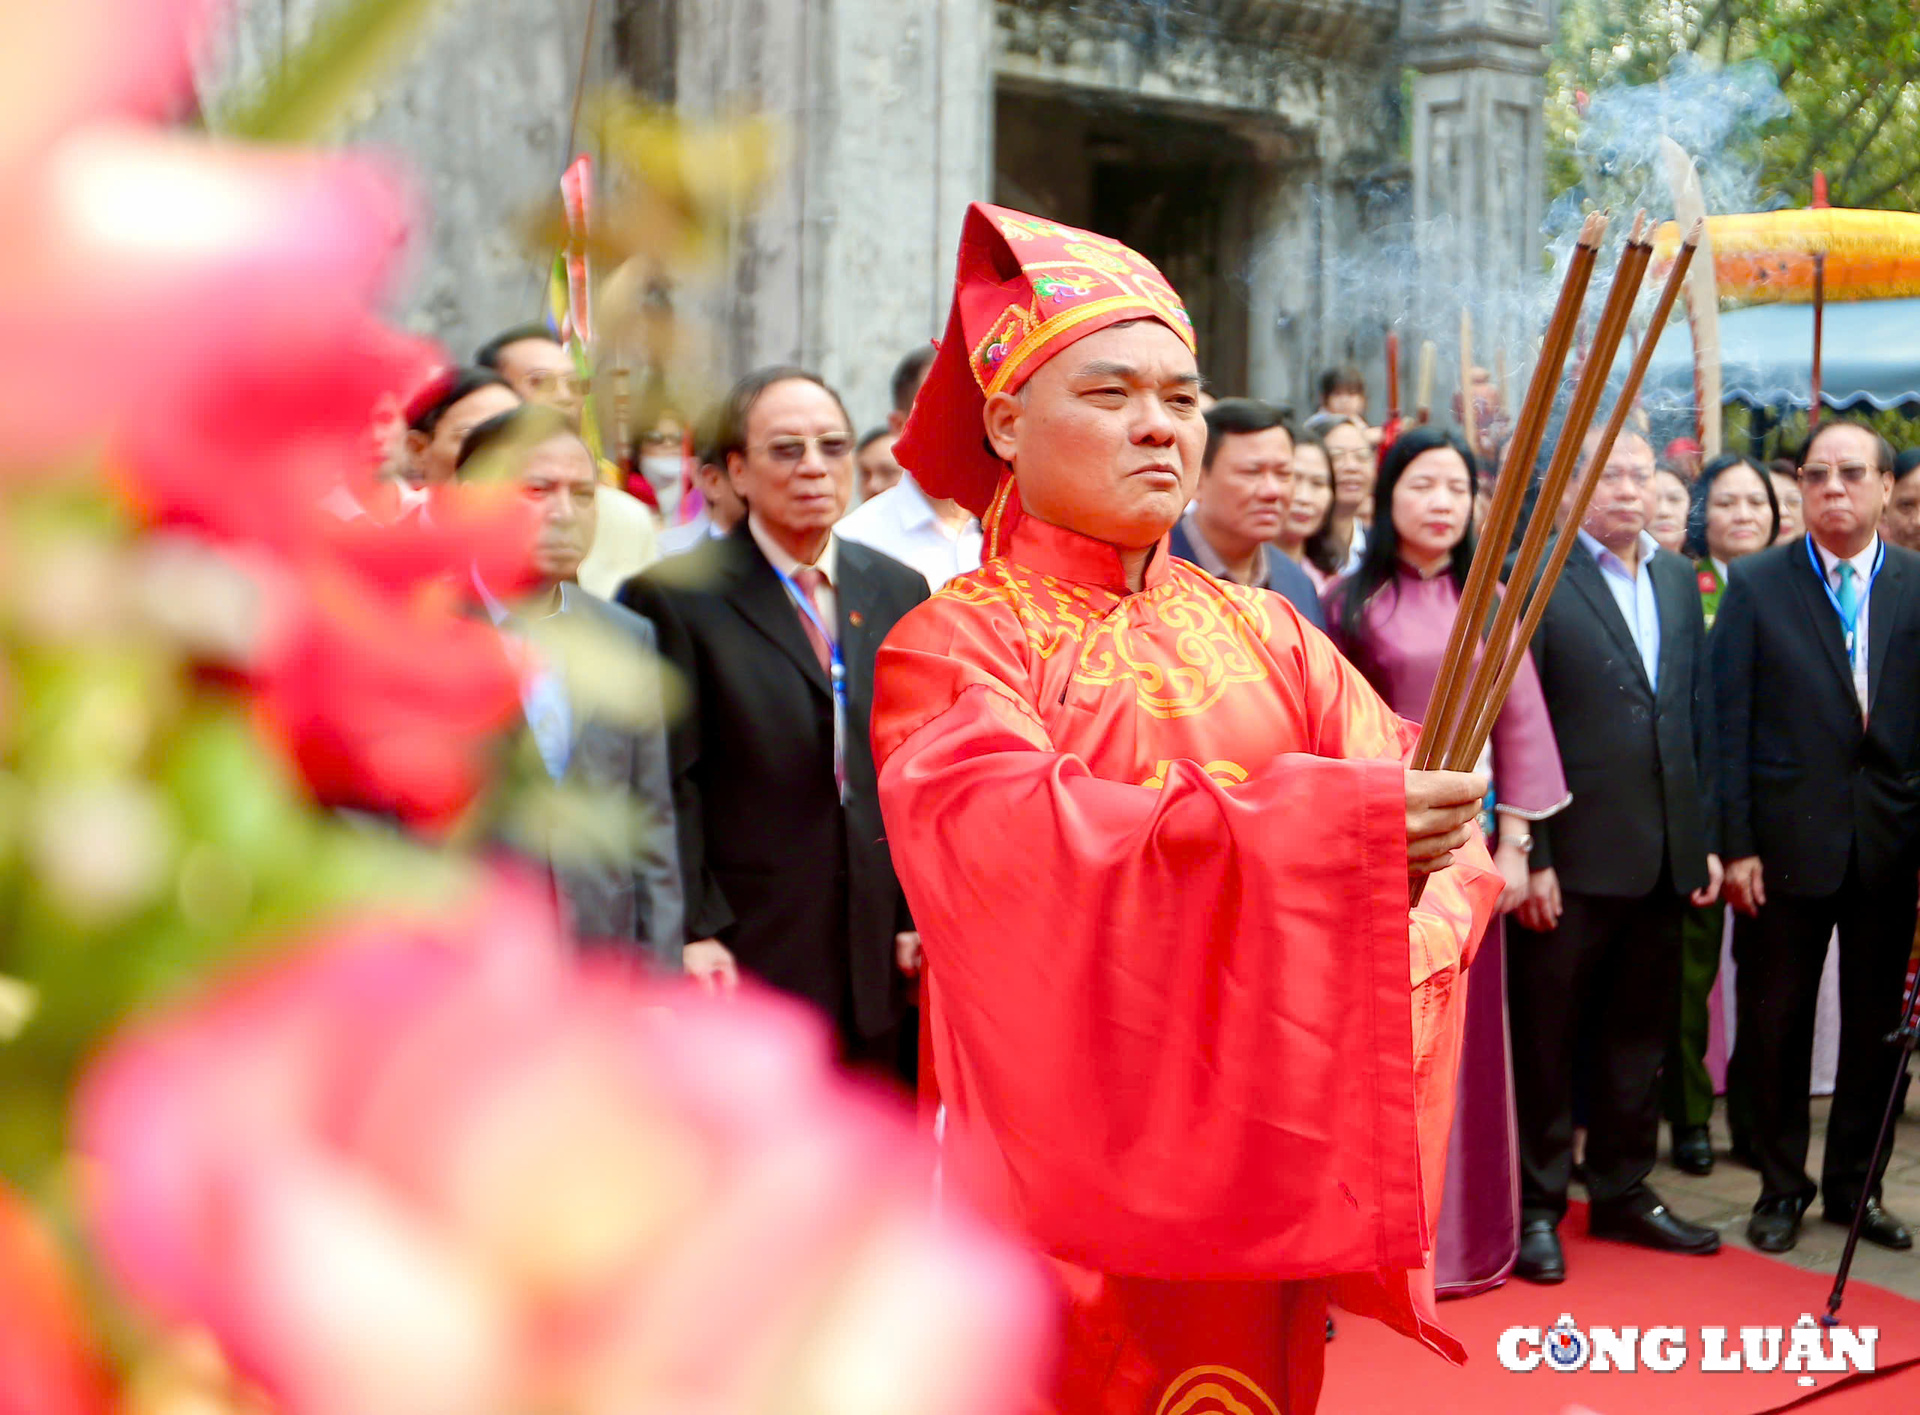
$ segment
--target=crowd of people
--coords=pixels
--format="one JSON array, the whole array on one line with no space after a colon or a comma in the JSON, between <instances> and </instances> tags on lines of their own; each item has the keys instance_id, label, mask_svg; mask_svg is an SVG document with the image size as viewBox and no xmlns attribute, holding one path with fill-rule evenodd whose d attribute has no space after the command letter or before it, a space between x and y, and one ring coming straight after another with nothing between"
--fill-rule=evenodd
<instances>
[{"instance_id":1,"label":"crowd of people","mask_svg":"<svg viewBox=\"0 0 1920 1415\"><path fill-rule=\"evenodd\" d=\"M1909 787L1920 760L1920 451L1898 454L1866 424L1829 416L1798 457L1766 463L1625 432L1612 449L1561 580L1488 746L1486 833L1504 889L1474 967L1435 1265L1442 1294L1470 1294L1509 1276L1553 1284L1567 1273L1557 1231L1576 1184L1589 1198L1593 1234L1669 1251L1711 1255L1719 1234L1676 1213L1650 1185L1664 1117L1674 1165L1695 1176L1714 1169L1708 1020L1725 950L1738 968L1726 1089L1733 1159L1759 1172L1749 1239L1770 1252L1792 1248L1810 1203L1884 1247L1910 1248L1908 1226L1883 1206L1869 1160L1895 1066L1889 1046L1914 942L1920 825ZM526 739L551 778L629 794L646 821L613 859L541 841L559 902L579 936L629 947L720 992L749 976L811 1002L833 1025L846 1061L913 1084L919 938L889 852L870 737L876 651L902 617L944 587L965 598L990 548L972 511L924 490L893 452L934 356L930 346L900 359L886 416L863 434L837 393L812 371L779 365L750 372L707 417L662 416L623 466L597 456L582 425L584 383L568 350L540 325L508 330L413 396L387 462L397 514L430 514L434 486L478 476L514 477L540 512L534 588L504 602L476 579L476 600L505 634L536 646L524 694ZM1480 448L1437 426L1370 427L1360 376L1335 370L1304 423L1265 401L1204 395L1205 452L1166 552L1231 585L1273 590L1334 643L1394 710L1417 723L1430 695L1501 457L1501 409L1482 408ZM675 711L611 712L588 687L557 622L584 621L673 667ZM1839 1058L1821 1180L1808 1177L1810 1069L1821 971L1836 930L1840 981Z\"/></svg>"},{"instance_id":2,"label":"crowd of people","mask_svg":"<svg viewBox=\"0 0 1920 1415\"><path fill-rule=\"evenodd\" d=\"M1550 1284L1566 1276L1557 1232L1575 1176L1590 1200L1593 1233L1678 1253L1714 1253L1719 1235L1672 1212L1649 1184L1664 1116L1678 1170L1711 1173L1714 1084L1707 1065L1710 1006L1725 950L1737 969L1726 1086L1733 1159L1760 1172L1748 1239L1765 1251L1789 1250L1816 1195L1826 1220L1847 1225L1861 1206L1863 1238L1893 1249L1911 1248L1910 1229L1882 1205L1869 1161L1896 1067L1886 1038L1895 1028L1913 950L1920 833L1903 780L1915 767L1905 584L1920 567L1920 453L1898 454L1865 424L1829 417L1797 456L1764 464L1735 453L1705 463L1691 439L1675 439L1659 457L1643 434L1624 433L1603 469L1578 542L1489 746L1494 856L1508 887L1477 965L1439 1245L1441 1290L1468 1293L1507 1274ZM1320 467L1338 457L1327 419L1358 447L1366 429L1327 398L1316 450L1301 458L1280 544L1324 584L1328 632L1395 709L1416 720L1424 710L1472 556L1475 496L1486 492L1481 456L1452 435L1419 426L1390 442L1368 487L1360 549L1342 565L1324 550L1343 494L1327 498ZM1806 1175L1816 1005L1831 938L1839 952L1838 1065L1820 1183ZM1326 395L1353 387L1353 375L1329 374ZM1509 1085L1518 1153L1508 1143ZM1518 1209L1505 1196L1517 1165Z\"/></svg>"}]
</instances>

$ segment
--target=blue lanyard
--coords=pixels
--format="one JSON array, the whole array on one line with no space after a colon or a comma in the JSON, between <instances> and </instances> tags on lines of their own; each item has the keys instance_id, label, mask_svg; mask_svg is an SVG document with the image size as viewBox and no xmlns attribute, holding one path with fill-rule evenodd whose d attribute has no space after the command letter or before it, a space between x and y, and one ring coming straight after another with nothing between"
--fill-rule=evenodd
<instances>
[{"instance_id":1,"label":"blue lanyard","mask_svg":"<svg viewBox=\"0 0 1920 1415\"><path fill-rule=\"evenodd\" d=\"M847 675L837 635L829 631L811 597L803 592L791 576L775 568L793 602L820 633L829 650L830 664L829 674L834 708L833 723L834 766L836 783L842 803L847 801L847 783L845 749L848 713Z\"/></svg>"},{"instance_id":2,"label":"blue lanyard","mask_svg":"<svg viewBox=\"0 0 1920 1415\"><path fill-rule=\"evenodd\" d=\"M1853 614L1849 616L1842 608L1837 595L1829 582L1828 575L1815 551L1813 538L1809 534L1806 539L1807 552L1816 576L1841 621L1846 650L1850 665L1856 660L1856 632L1859 613L1869 600L1874 582L1884 562L1886 546L1883 538L1880 542L1873 566L1856 601Z\"/></svg>"}]
</instances>

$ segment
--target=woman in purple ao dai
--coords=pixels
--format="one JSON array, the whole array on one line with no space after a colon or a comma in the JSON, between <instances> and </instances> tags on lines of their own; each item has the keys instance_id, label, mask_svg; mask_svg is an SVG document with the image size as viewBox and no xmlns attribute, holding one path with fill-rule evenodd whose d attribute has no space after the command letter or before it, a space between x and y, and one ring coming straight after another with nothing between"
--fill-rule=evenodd
<instances>
[{"instance_id":1,"label":"woman in purple ao dai","mask_svg":"<svg viewBox=\"0 0 1920 1415\"><path fill-rule=\"evenodd\" d=\"M1413 722L1424 718L1473 554L1471 519L1477 470L1474 457L1457 438L1423 426L1398 437L1383 459L1376 491L1374 531L1358 566L1326 591L1327 624L1336 644L1396 711ZM1468 971L1465 1034L1442 1207L1436 1223L1436 1287L1441 1296L1463 1296L1501 1283L1517 1255L1520 1219L1511 1058L1507 1025L1503 927L1496 919ZM1489 752L1496 840L1494 859L1506 882L1499 912L1511 912L1526 896L1531 823L1552 815L1570 800L1545 703L1530 658L1524 661L1493 729Z\"/></svg>"}]
</instances>

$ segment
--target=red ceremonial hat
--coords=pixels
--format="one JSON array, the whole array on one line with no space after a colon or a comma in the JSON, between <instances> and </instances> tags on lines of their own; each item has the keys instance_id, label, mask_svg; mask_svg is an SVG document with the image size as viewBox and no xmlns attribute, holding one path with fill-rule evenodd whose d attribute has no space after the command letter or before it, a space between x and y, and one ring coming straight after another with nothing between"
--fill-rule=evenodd
<instances>
[{"instance_id":1,"label":"red ceremonial hat","mask_svg":"<svg viewBox=\"0 0 1920 1415\"><path fill-rule=\"evenodd\" d=\"M1141 318L1157 318L1194 349L1192 324L1176 292L1152 263L1123 243L1096 234L1001 207L976 202L969 207L962 232L954 297L947 329L893 452L930 496L953 499L984 518L1010 469L985 442L982 414L988 395L1017 390L1037 368L1070 344L1111 325Z\"/></svg>"}]
</instances>

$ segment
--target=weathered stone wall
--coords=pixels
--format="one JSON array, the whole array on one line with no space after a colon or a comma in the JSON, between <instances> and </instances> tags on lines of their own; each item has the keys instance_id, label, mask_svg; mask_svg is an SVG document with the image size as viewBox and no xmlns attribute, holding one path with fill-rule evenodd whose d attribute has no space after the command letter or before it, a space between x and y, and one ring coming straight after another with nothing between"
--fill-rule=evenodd
<instances>
[{"instance_id":1,"label":"weathered stone wall","mask_svg":"<svg viewBox=\"0 0 1920 1415\"><path fill-rule=\"evenodd\" d=\"M1375 363L1385 327L1377 320L1356 321L1342 300L1350 279L1341 271L1373 223L1405 214L1398 199L1381 208L1380 193L1403 193L1409 179L1400 149L1399 72L1392 41L1400 16L1395 0L1335 4L1304 0L1194 0L1182 5L999 0L995 65L1002 91L1076 94L1149 122L1164 114L1214 127L1221 145L1247 154L1232 180L1194 193L1194 201L1220 204L1224 225L1246 234L1237 247L1219 252L1234 267L1211 283L1215 348L1201 353L1219 392L1256 394L1306 410L1320 369L1352 358ZM1222 304L1237 301L1245 328L1222 338ZM1003 181L1021 170L1011 161L1001 162Z\"/></svg>"},{"instance_id":2,"label":"weathered stone wall","mask_svg":"<svg viewBox=\"0 0 1920 1415\"><path fill-rule=\"evenodd\" d=\"M1419 269L1431 305L1449 291L1456 313L1460 302L1480 306L1486 342L1521 348L1538 333L1534 311L1514 302L1509 293L1539 274L1543 250L1545 45L1553 34L1556 0L1408 0L1403 30L1412 81L1413 210L1420 223Z\"/></svg>"},{"instance_id":3,"label":"weathered stone wall","mask_svg":"<svg viewBox=\"0 0 1920 1415\"><path fill-rule=\"evenodd\" d=\"M696 115L748 108L781 121L788 136L788 160L758 210L743 215L735 231L733 277L710 321L720 332L718 371L723 377L771 361L795 361L815 368L839 388L862 428L885 418L891 371L902 354L939 334L952 279L960 220L966 203L989 190L991 121L987 5L975 0L679 0L674 80L681 110Z\"/></svg>"},{"instance_id":4,"label":"weathered stone wall","mask_svg":"<svg viewBox=\"0 0 1920 1415\"><path fill-rule=\"evenodd\" d=\"M996 0L997 68L1002 75L1036 77L1104 88L1138 99L1273 115L1296 121L1320 116L1318 91L1330 67L1370 68L1379 62L1399 20L1397 0L1115 0Z\"/></svg>"},{"instance_id":5,"label":"weathered stone wall","mask_svg":"<svg viewBox=\"0 0 1920 1415\"><path fill-rule=\"evenodd\" d=\"M591 43L584 32L590 0L447 0L416 48L363 103L342 140L391 154L410 172L421 194L421 219L393 313L407 327L439 337L462 359L498 328L544 315L546 259L523 248L518 224L523 213L552 193L566 164L569 118L585 48L589 87L611 74L613 3L601 3ZM212 115L236 88L255 81L310 31L327 0L236 0L232 38L202 76L203 107Z\"/></svg>"},{"instance_id":6,"label":"weathered stone wall","mask_svg":"<svg viewBox=\"0 0 1920 1415\"><path fill-rule=\"evenodd\" d=\"M786 133L787 159L760 205L734 221L727 275L708 305L686 311L712 337L689 375L717 384L756 364L785 359L813 366L840 387L863 427L884 417L890 371L901 353L940 332L962 210L969 200L1030 192L1061 215L1088 207L1100 135L1076 122L995 133L996 103L1062 100L1139 118L1150 148L1154 123L1220 133L1222 160L1213 216L1223 247L1182 257L1191 272L1217 257L1233 268L1208 272L1205 299L1214 329L1241 304L1246 325L1212 341L1236 388L1307 407L1320 369L1353 359L1368 372L1377 416L1385 412L1380 351L1388 321L1402 323L1409 383L1419 338L1435 337L1449 360L1461 296L1539 267L1542 188L1541 84L1554 0L600 0L594 36L584 35L590 0L451 0L425 43L355 118L348 140L397 151L419 179L429 206L399 315L464 354L492 329L542 313L544 261L520 248L517 216L551 191L567 158L567 122L585 44L588 86L620 78L696 117L748 110L773 115ZM308 29L325 0L241 0L237 39L206 82L211 107Z\"/></svg>"}]
</instances>

